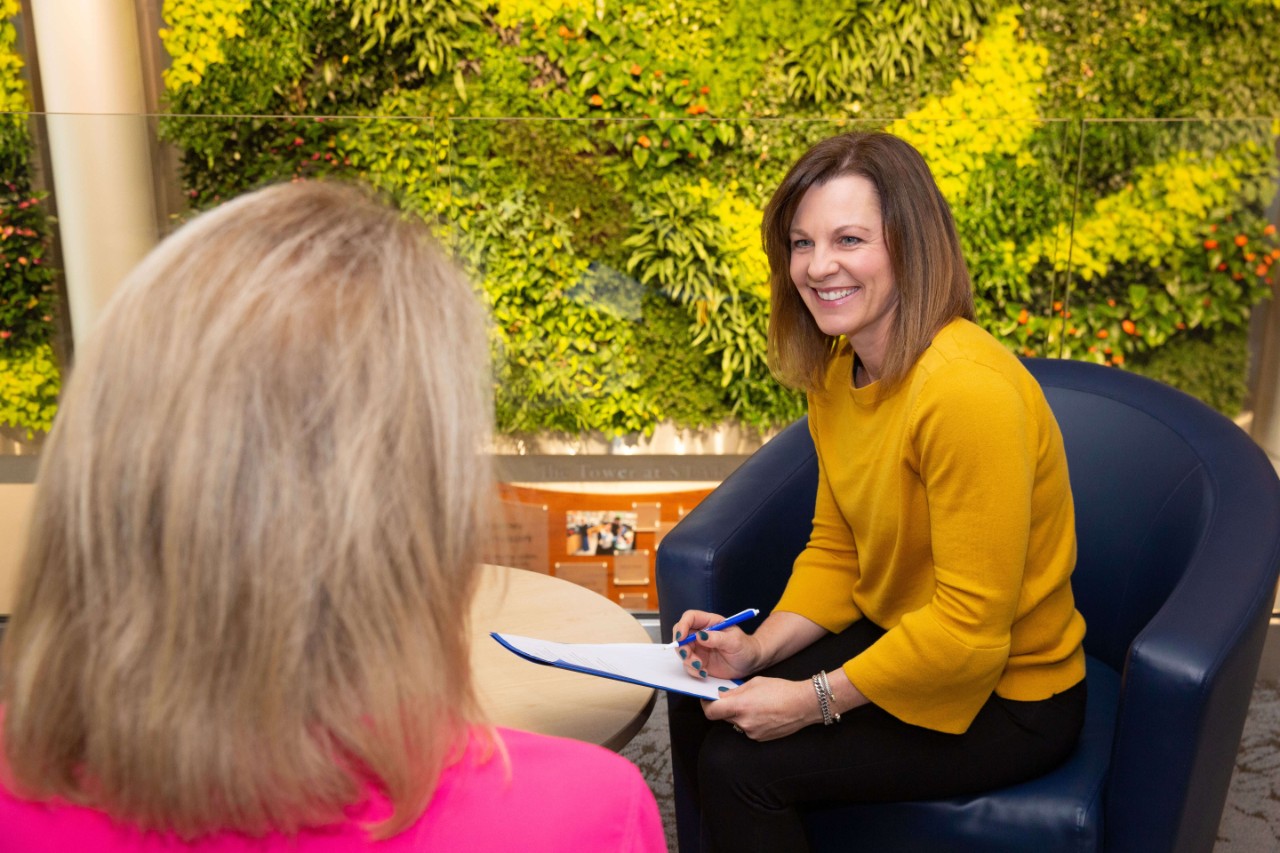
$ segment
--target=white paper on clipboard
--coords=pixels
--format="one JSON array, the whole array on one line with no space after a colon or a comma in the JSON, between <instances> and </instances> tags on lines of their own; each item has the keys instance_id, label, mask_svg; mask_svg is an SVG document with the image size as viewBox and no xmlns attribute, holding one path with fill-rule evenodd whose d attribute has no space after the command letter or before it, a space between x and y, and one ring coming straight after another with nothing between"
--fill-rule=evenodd
<instances>
[{"instance_id":1,"label":"white paper on clipboard","mask_svg":"<svg viewBox=\"0 0 1280 853\"><path fill-rule=\"evenodd\" d=\"M713 677L698 678L687 674L676 651L671 646L646 643L585 644L561 643L509 634L491 632L491 636L510 651L533 662L606 678L624 681L705 699L717 699L722 693L739 685L736 681Z\"/></svg>"}]
</instances>

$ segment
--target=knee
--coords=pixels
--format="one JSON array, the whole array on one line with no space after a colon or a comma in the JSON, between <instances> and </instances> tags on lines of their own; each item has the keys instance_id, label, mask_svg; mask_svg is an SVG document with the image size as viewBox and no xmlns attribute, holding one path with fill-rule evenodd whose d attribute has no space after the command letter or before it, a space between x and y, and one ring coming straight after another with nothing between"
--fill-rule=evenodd
<instances>
[{"instance_id":1,"label":"knee","mask_svg":"<svg viewBox=\"0 0 1280 853\"><path fill-rule=\"evenodd\" d=\"M755 809L771 810L783 807L770 794L770 785L766 774L759 773L764 745L755 743L727 725L718 724L712 726L699 753L697 771L699 791L704 802L713 801L735 801Z\"/></svg>"},{"instance_id":2,"label":"knee","mask_svg":"<svg viewBox=\"0 0 1280 853\"><path fill-rule=\"evenodd\" d=\"M701 786L709 783L713 784L736 778L739 774L734 771L735 766L739 768L744 759L743 752L749 741L726 725L712 725L707 732L698 756L697 775Z\"/></svg>"}]
</instances>

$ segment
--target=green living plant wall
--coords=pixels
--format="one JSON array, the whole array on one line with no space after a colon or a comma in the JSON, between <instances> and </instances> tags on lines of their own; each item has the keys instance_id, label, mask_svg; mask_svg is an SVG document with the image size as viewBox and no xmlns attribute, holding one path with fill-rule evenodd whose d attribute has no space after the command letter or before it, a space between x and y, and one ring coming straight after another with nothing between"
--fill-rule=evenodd
<instances>
[{"instance_id":1,"label":"green living plant wall","mask_svg":"<svg viewBox=\"0 0 1280 853\"><path fill-rule=\"evenodd\" d=\"M54 289L54 271L45 263L51 242L49 219L44 212L42 195L32 188L31 167L32 141L27 128L28 97L21 73L24 65L16 50L17 33L10 19L19 12L19 0L0 0L0 424L29 436L49 430L58 403L59 373L52 350Z\"/></svg>"},{"instance_id":2,"label":"green living plant wall","mask_svg":"<svg viewBox=\"0 0 1280 853\"><path fill-rule=\"evenodd\" d=\"M334 176L365 180L437 224L440 236L472 274L492 310L498 422L504 432L645 433L662 421L699 427L729 420L764 429L789 421L803 410L803 399L775 383L766 367L767 273L758 233L762 207L793 159L819 138L854 128L888 128L921 148L953 206L973 272L981 322L1018 354L1082 358L1126 368L1242 328L1251 307L1270 292L1279 246L1264 214L1275 189L1274 123L1280 112L1280 41L1266 36L1273 0L1149 4L1130 0L855 2L558 2L439 0L412 5L386 0L169 0L162 38L171 55L164 136L182 150L184 187L196 210L271 180Z\"/></svg>"}]
</instances>

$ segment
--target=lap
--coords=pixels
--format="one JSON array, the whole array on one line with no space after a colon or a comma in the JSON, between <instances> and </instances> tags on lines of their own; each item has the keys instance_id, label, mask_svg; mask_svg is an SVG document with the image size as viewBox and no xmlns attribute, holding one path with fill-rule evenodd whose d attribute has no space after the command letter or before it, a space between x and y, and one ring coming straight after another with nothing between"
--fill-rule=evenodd
<instances>
[{"instance_id":1,"label":"lap","mask_svg":"<svg viewBox=\"0 0 1280 853\"><path fill-rule=\"evenodd\" d=\"M907 724L874 705L863 706L843 715L841 722L828 726L812 725L780 740L756 743L724 724L709 724L699 757L699 787L728 784L778 807L818 802L876 802L942 798L988 790L1032 778L1053 768L1071 752L1083 717L1084 683L1069 691L1042 702L1015 702L992 695L964 734L948 734ZM873 643L883 632L873 624L862 622L839 634L828 635L791 658L761 673L773 677L805 680L820 669L833 670Z\"/></svg>"}]
</instances>

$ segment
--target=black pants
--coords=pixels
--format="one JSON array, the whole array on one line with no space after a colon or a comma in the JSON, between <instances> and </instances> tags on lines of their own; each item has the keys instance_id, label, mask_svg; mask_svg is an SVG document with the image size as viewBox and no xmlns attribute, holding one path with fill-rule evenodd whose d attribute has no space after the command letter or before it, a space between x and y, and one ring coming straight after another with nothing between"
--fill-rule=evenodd
<instances>
[{"instance_id":1,"label":"black pants","mask_svg":"<svg viewBox=\"0 0 1280 853\"><path fill-rule=\"evenodd\" d=\"M1021 702L991 696L965 734L948 734L907 724L871 704L844 714L839 724L810 726L782 739L757 744L724 722L707 722L697 702L683 703L671 712L679 717L684 756L697 756L697 767L686 767L686 778L695 779L701 810L704 851L807 851L800 810L806 805L936 799L977 793L1028 780L1055 768L1072 752L1082 726L1086 696L1084 682L1043 701ZM821 669L834 670L876 641L884 631L862 619L840 634L826 635L810 647L759 674L790 679L807 679Z\"/></svg>"}]
</instances>

